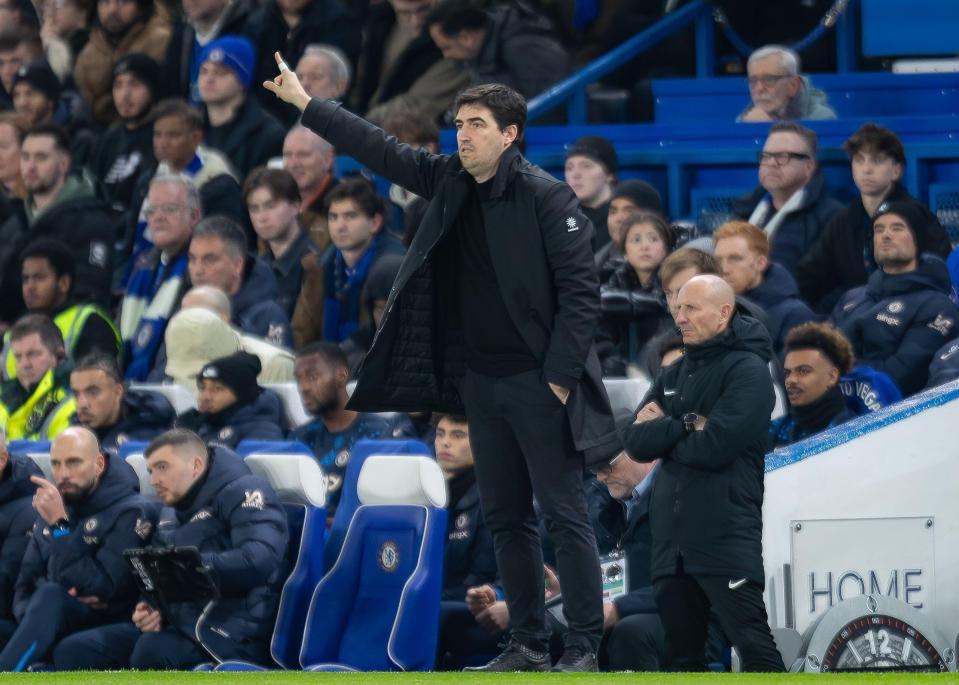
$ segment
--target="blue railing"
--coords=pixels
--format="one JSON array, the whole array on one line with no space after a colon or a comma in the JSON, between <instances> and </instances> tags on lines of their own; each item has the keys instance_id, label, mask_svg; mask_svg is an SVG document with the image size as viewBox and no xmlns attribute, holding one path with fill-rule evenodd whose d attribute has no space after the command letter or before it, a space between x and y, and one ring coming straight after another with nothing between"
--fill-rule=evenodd
<instances>
[{"instance_id":1,"label":"blue railing","mask_svg":"<svg viewBox=\"0 0 959 685\"><path fill-rule=\"evenodd\" d=\"M587 87L634 59L674 33L684 29L690 24L695 24L696 75L699 78L714 76L714 24L713 8L709 0L695 0L633 37L528 102L528 118L530 123L565 103L567 110L567 123L580 125L588 123L588 106ZM850 0L845 11L839 14L836 25L837 73L854 72L857 66L856 27L858 8L856 0Z\"/></svg>"},{"instance_id":2,"label":"blue railing","mask_svg":"<svg viewBox=\"0 0 959 685\"><path fill-rule=\"evenodd\" d=\"M712 76L714 71L713 22L711 5L704 0L695 0L635 36L533 99L528 104L528 118L531 122L562 104L567 103L567 121L571 124L587 124L587 86L614 71L672 34L695 22L696 74L700 77Z\"/></svg>"}]
</instances>

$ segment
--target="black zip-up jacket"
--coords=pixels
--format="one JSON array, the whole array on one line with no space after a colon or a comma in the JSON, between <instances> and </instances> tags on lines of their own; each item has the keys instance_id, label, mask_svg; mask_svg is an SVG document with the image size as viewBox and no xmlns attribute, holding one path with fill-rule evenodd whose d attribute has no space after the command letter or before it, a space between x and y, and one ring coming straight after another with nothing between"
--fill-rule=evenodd
<instances>
[{"instance_id":1,"label":"black zip-up jacket","mask_svg":"<svg viewBox=\"0 0 959 685\"><path fill-rule=\"evenodd\" d=\"M189 635L196 637L212 656L220 660L248 660L265 665L269 664L269 642L273 630L282 584L287 575L288 565L285 557L288 541L287 517L279 499L269 484L251 473L240 457L230 450L219 448L211 449L206 472L176 507L162 509L152 547L197 546L204 564L212 569L218 581L221 597L211 608L187 601L170 605L171 616L163 617Z\"/></svg>"},{"instance_id":2,"label":"black zip-up jacket","mask_svg":"<svg viewBox=\"0 0 959 685\"><path fill-rule=\"evenodd\" d=\"M36 516L31 502L37 486L30 480L32 476L43 476L42 472L32 459L23 455L9 454L9 460L0 480L0 619L13 620L14 589Z\"/></svg>"},{"instance_id":3,"label":"black zip-up jacket","mask_svg":"<svg viewBox=\"0 0 959 685\"><path fill-rule=\"evenodd\" d=\"M253 402L242 404L237 403L215 414L202 414L196 409L189 409L176 419L176 427L187 428L195 432L210 445L218 445L233 449L244 440L282 440L284 436L281 426L282 422L282 409L279 397L271 390L262 390Z\"/></svg>"},{"instance_id":4,"label":"black zip-up jacket","mask_svg":"<svg viewBox=\"0 0 959 685\"><path fill-rule=\"evenodd\" d=\"M830 312L841 295L849 289L866 284L869 275L877 269L873 263L867 271L866 239L872 237L871 218L867 215L860 196L834 216L827 225L820 238L797 264L795 274L803 299L823 314ZM923 226L914 227L918 240L918 253L931 252L945 259L951 251L951 246L943 228L934 214L923 204L914 198L900 185L896 183L886 198L887 202L900 201L913 203L926 219Z\"/></svg>"},{"instance_id":5,"label":"black zip-up jacket","mask_svg":"<svg viewBox=\"0 0 959 685\"><path fill-rule=\"evenodd\" d=\"M918 392L927 382L929 365L939 347L956 336L959 313L949 296L952 286L947 268L941 260L931 255L922 256L916 271L890 276L880 269L873 273L866 286L848 291L836 305L832 318L852 343L858 363L888 374L905 396Z\"/></svg>"},{"instance_id":6,"label":"black zip-up jacket","mask_svg":"<svg viewBox=\"0 0 959 685\"><path fill-rule=\"evenodd\" d=\"M656 400L666 416L629 427L625 439L628 455L642 462L663 458L652 492L650 515L652 530L652 580L675 574L678 559L682 557L685 572L694 575L718 575L733 579L745 577L761 586L765 583L762 559L762 513L764 465L769 419L775 400L772 381L767 365L772 355L769 333L756 320L735 314L727 330L700 345L687 345L682 359L662 370L640 406ZM686 433L681 417L691 412L708 418L704 430Z\"/></svg>"},{"instance_id":7,"label":"black zip-up jacket","mask_svg":"<svg viewBox=\"0 0 959 685\"><path fill-rule=\"evenodd\" d=\"M503 153L487 200L482 203L483 222L496 277L506 308L521 337L542 365L544 380L571 389L566 410L576 448L585 452L587 463L604 463L621 450L593 341L599 313L599 284L590 244L592 229L570 188L524 159L514 144ZM362 411L412 411L429 409L449 413L463 412L459 389L465 370L465 347L459 322L455 241L443 240L453 232L460 210L473 191L474 180L463 167L458 155L435 155L396 142L379 129L342 108L338 103L312 99L301 121L344 153L429 202L424 218L397 275L381 325L363 365L349 408Z\"/></svg>"},{"instance_id":8,"label":"black zip-up jacket","mask_svg":"<svg viewBox=\"0 0 959 685\"><path fill-rule=\"evenodd\" d=\"M67 588L76 588L78 596L95 596L108 605L103 614L127 617L132 610L137 596L137 588L123 553L125 549L141 547L152 526L143 524L153 520L154 509L139 494L139 480L132 468L122 459L105 455L106 467L96 488L81 503L66 506L71 527L69 534L54 539L47 523L39 517L34 518L33 529L16 584L14 603L14 613L18 621L22 620L32 595L43 582L56 582Z\"/></svg>"}]
</instances>

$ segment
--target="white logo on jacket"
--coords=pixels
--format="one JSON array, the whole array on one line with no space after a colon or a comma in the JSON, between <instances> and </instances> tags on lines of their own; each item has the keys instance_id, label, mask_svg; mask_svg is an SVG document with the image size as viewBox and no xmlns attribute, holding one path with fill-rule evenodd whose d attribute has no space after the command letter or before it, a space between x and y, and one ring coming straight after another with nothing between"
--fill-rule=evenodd
<instances>
[{"instance_id":1,"label":"white logo on jacket","mask_svg":"<svg viewBox=\"0 0 959 685\"><path fill-rule=\"evenodd\" d=\"M578 223L574 217L570 216L565 221L567 228L567 232L571 232L575 231L579 229Z\"/></svg>"},{"instance_id":2,"label":"white logo on jacket","mask_svg":"<svg viewBox=\"0 0 959 685\"><path fill-rule=\"evenodd\" d=\"M258 510L263 510L264 506L264 498L261 490L254 490L252 491L245 491L245 499L241 506L243 508L250 508Z\"/></svg>"},{"instance_id":3,"label":"white logo on jacket","mask_svg":"<svg viewBox=\"0 0 959 685\"><path fill-rule=\"evenodd\" d=\"M953 325L954 321L951 318L947 317L940 313L933 322L930 322L927 326L932 329L938 331L941 335L946 336Z\"/></svg>"}]
</instances>

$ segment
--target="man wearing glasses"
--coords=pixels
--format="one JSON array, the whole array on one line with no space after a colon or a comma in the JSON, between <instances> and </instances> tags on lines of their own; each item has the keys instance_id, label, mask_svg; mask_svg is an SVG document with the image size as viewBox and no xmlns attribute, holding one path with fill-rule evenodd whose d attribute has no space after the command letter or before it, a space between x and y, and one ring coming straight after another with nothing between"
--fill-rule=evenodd
<instances>
[{"instance_id":1,"label":"man wearing glasses","mask_svg":"<svg viewBox=\"0 0 959 685\"><path fill-rule=\"evenodd\" d=\"M766 231L770 244L770 260L781 265L794 274L796 265L813 245L830 219L841 209L842 205L828 194L816 160L817 152L817 135L811 130L794 122L780 122L773 125L761 151L758 155L758 173L759 185L750 193L732 202L732 210L735 215Z\"/></svg>"},{"instance_id":2,"label":"man wearing glasses","mask_svg":"<svg viewBox=\"0 0 959 685\"><path fill-rule=\"evenodd\" d=\"M826 95L820 90L813 88L808 78L800 74L800 61L798 55L788 48L777 45L767 45L753 52L747 62L748 85L752 102L738 118L737 122L758 122L799 119L823 120L836 118L836 113L827 103Z\"/></svg>"}]
</instances>

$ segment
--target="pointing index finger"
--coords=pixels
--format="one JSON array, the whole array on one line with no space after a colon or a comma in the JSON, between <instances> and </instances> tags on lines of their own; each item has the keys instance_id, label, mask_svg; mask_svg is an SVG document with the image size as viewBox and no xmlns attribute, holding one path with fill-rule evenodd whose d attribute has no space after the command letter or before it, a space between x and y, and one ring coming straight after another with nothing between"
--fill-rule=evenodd
<instances>
[{"instance_id":1,"label":"pointing index finger","mask_svg":"<svg viewBox=\"0 0 959 685\"><path fill-rule=\"evenodd\" d=\"M39 487L44 488L56 488L51 482L40 476L31 476L30 480Z\"/></svg>"},{"instance_id":2,"label":"pointing index finger","mask_svg":"<svg viewBox=\"0 0 959 685\"><path fill-rule=\"evenodd\" d=\"M280 52L276 50L275 54L275 58L277 65L281 71L288 71L289 67L283 58Z\"/></svg>"}]
</instances>

